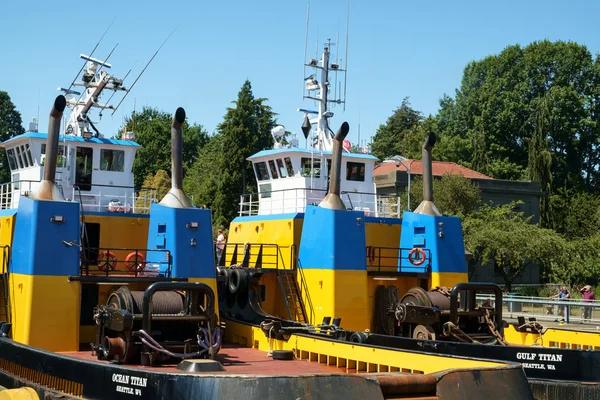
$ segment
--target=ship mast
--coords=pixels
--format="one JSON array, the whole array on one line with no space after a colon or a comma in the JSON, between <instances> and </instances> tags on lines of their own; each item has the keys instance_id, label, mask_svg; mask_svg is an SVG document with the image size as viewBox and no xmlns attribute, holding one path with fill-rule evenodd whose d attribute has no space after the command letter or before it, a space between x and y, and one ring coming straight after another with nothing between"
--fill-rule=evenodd
<instances>
[{"instance_id":1,"label":"ship mast","mask_svg":"<svg viewBox=\"0 0 600 400\"><path fill-rule=\"evenodd\" d=\"M82 82L73 82L73 86L81 86L85 88L83 94L72 89L59 88L58 90L64 92L67 99L67 105L71 111L70 117L65 128L65 133L86 138L101 135L90 118L89 113L90 109L94 108L105 109L115 109L112 105L98 103L99 98L104 90L122 91L126 92L130 91L122 86L123 80L115 77L107 73L103 68L110 69L112 64L82 54L79 56L87 62L83 71ZM90 131L91 128L94 132Z\"/></svg>"},{"instance_id":2,"label":"ship mast","mask_svg":"<svg viewBox=\"0 0 600 400\"><path fill-rule=\"evenodd\" d=\"M305 90L309 93L303 96L304 99L310 99L318 102L318 111L303 109L297 110L305 113L305 125L316 125L316 134L314 142L309 143L312 149L320 151L332 151L333 147L333 133L329 126L329 120L334 114L329 109L329 103L340 104L345 104L345 98L336 98L334 92L332 100L329 97L329 90L330 86L329 73L333 71L345 73L347 71L340 68L338 63L330 63L330 47L336 45L329 40L325 45L320 62L312 58L305 66L313 68L320 71L320 80L315 79L318 74L314 73L305 78ZM315 95L310 92L317 92ZM313 118L308 117L313 114Z\"/></svg>"}]
</instances>

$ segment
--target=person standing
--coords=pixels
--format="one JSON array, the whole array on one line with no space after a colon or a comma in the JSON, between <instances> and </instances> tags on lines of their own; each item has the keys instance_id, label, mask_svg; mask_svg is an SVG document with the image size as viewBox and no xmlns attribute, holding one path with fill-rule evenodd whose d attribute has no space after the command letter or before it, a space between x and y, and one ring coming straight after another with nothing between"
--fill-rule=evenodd
<instances>
[{"instance_id":1,"label":"person standing","mask_svg":"<svg viewBox=\"0 0 600 400\"><path fill-rule=\"evenodd\" d=\"M583 301L589 303L593 302L595 299L595 295L592 289L591 285L587 285L580 289L580 293L581 293L583 297ZM583 322L587 321L586 320L590 321L592 318L592 306L584 306L583 309Z\"/></svg>"},{"instance_id":2,"label":"person standing","mask_svg":"<svg viewBox=\"0 0 600 400\"><path fill-rule=\"evenodd\" d=\"M221 257L223 250L225 246L225 240L226 242L225 236L222 229L217 230L216 247L217 261L219 261Z\"/></svg>"},{"instance_id":3,"label":"person standing","mask_svg":"<svg viewBox=\"0 0 600 400\"><path fill-rule=\"evenodd\" d=\"M570 298L570 294L566 286L562 286L559 291L556 295L549 297L552 299L556 299L565 301ZM559 317L560 315L564 321L564 316L565 306L555 306L555 317L557 312ZM557 319L554 320L557 321Z\"/></svg>"}]
</instances>

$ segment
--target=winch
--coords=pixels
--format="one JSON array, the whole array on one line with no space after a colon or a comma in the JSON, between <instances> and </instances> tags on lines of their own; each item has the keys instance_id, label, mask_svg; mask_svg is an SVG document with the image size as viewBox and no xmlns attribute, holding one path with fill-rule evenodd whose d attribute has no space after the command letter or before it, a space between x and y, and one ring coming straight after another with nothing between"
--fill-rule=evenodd
<instances>
[{"instance_id":1,"label":"winch","mask_svg":"<svg viewBox=\"0 0 600 400\"><path fill-rule=\"evenodd\" d=\"M97 326L96 343L92 344L93 351L99 359L122 363L134 363L141 362L141 365L149 366L179 359L194 358L212 358L220 350L222 333L217 324L214 308L215 304L214 293L208 285L201 283L179 282L156 282L143 291L133 291L124 286L111 293L106 304L97 306L94 311L94 318Z\"/></svg>"}]
</instances>

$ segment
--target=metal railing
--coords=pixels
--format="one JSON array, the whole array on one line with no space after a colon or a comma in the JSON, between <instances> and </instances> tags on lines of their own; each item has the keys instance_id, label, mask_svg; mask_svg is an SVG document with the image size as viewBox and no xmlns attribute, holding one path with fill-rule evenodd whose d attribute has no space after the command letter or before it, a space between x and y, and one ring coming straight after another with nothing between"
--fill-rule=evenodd
<instances>
[{"instance_id":1,"label":"metal railing","mask_svg":"<svg viewBox=\"0 0 600 400\"><path fill-rule=\"evenodd\" d=\"M101 188L97 193L93 193L81 192L76 184L72 189L71 195L69 201L81 201L83 211L105 211L127 213L148 213L152 203L157 201L155 188L143 188L136 192L133 187L125 186L99 185L93 183L93 188ZM13 209L18 207L20 196L28 194L36 190L40 182L35 180L21 180L12 182L6 183L0 185L0 209ZM56 182L59 189L62 192L61 180L57 178Z\"/></svg>"},{"instance_id":2,"label":"metal railing","mask_svg":"<svg viewBox=\"0 0 600 400\"><path fill-rule=\"evenodd\" d=\"M80 276L117 276L121 277L125 276L130 277L153 277L170 278L172 270L172 260L169 250L161 250L126 248L100 248L84 247L81 249L80 262ZM160 262L147 262L147 253L163 253L163 255Z\"/></svg>"},{"instance_id":3,"label":"metal railing","mask_svg":"<svg viewBox=\"0 0 600 400\"><path fill-rule=\"evenodd\" d=\"M239 216L265 215L304 212L307 205L318 205L328 192L324 189L295 188L257 193L241 194L239 208ZM341 191L341 198L348 209L363 211L368 216L400 218L402 210L399 195L378 195L374 193Z\"/></svg>"},{"instance_id":4,"label":"metal railing","mask_svg":"<svg viewBox=\"0 0 600 400\"><path fill-rule=\"evenodd\" d=\"M426 273L431 272L431 251L425 248L421 249L425 256L423 260L421 253L415 253L413 257L413 262L410 261L409 254L413 249L409 248L383 247L367 246L366 250L367 258L367 271L381 273Z\"/></svg>"},{"instance_id":5,"label":"metal railing","mask_svg":"<svg viewBox=\"0 0 600 400\"><path fill-rule=\"evenodd\" d=\"M585 322L596 323L600 323L600 300L584 301L581 299L571 299L555 300L544 297L540 297L513 295L503 295L503 308L506 310L504 315L516 318L518 316L532 317L541 321L560 321L566 323L581 323ZM493 297L486 294L477 294L477 300L483 301L490 300L494 303Z\"/></svg>"}]
</instances>

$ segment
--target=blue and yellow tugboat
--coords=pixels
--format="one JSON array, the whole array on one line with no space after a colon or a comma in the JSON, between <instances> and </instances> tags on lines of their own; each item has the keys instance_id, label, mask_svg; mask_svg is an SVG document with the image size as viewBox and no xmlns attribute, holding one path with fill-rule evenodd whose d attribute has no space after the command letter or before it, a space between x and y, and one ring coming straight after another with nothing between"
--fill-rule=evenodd
<instances>
[{"instance_id":1,"label":"blue and yellow tugboat","mask_svg":"<svg viewBox=\"0 0 600 400\"><path fill-rule=\"evenodd\" d=\"M249 323L245 317L234 318L232 296L219 296L210 210L192 207L181 187L181 127L185 120L185 110L177 108L172 125L172 188L162 200L144 205L143 199L153 199L153 193L134 190L131 169L137 146L130 134L119 140L104 138L88 117L93 108L108 108L97 101L104 90L127 91L121 80L105 72L111 66L87 56L82 81L75 85L83 88L83 101L69 88L56 98L50 114L47 133L28 132L2 143L8 155L13 180L1 186L0 239L2 250L0 349L0 398L29 399L79 398L92 399L231 399L291 399L488 398L532 399L532 395L520 364L434 354L426 351L367 345L347 341L354 336L361 342L366 334L348 331L347 339L338 335L339 319L320 327L318 333L307 330L304 323L266 318L277 314L275 287L247 284L247 279L258 279L261 270L266 280L283 276L253 263L253 268L237 267L218 270L229 277L227 283L240 310L269 310ZM311 245L307 235L320 225L343 224L350 238L332 237L327 232L324 253L335 249L334 259L326 266L316 264L316 255L302 260L319 315L337 315L348 321L348 329L362 330L361 318L368 316L367 275L355 255L364 253L364 212L350 212L313 207L304 220L302 247ZM278 225L289 235L296 222L293 218ZM72 113L63 131L60 121L67 106ZM275 270L296 273L302 269L292 266ZM327 294L335 282L335 299ZM226 322L219 313L219 309L227 311ZM338 158L331 171L340 171ZM352 251L339 247L350 242ZM301 247L302 257L311 253Z\"/></svg>"},{"instance_id":2,"label":"blue and yellow tugboat","mask_svg":"<svg viewBox=\"0 0 600 400\"><path fill-rule=\"evenodd\" d=\"M542 327L534 321L508 325L502 318L502 293L496 284L469 283L460 218L441 215L433 201L431 163L436 137L431 133L423 145L424 200L415 211L401 213L398 199L376 195L372 176L376 158L368 154L350 153L342 145L350 127L345 122L334 137L329 121L333 114L327 106L343 103L344 99L328 98L329 72L341 70L329 60L329 50L326 46L320 60L311 60L306 64L320 72L320 81L314 73L306 81L309 99L318 101L318 111L306 110L302 128L308 139L309 149L299 149L295 140L284 146L280 138L281 127L273 130L274 148L250 156L257 180L258 193L241 195L240 214L230 225L228 242L219 263L221 317L227 320L226 338L250 346L258 325L266 334L284 336L298 331L353 343L365 349L408 349L426 354L447 354L518 362L522 364L532 386L545 393L541 398L550 398L549 389L557 385L574 393L600 393L597 384L583 385L577 382L600 382L600 371L594 366L600 362L600 335L594 332L578 332ZM398 358L387 364L402 370L403 358ZM372 372L364 362L356 366L359 371ZM478 300L477 295L491 295L491 301Z\"/></svg>"}]
</instances>

